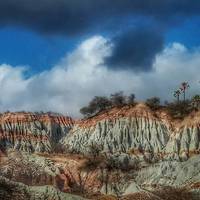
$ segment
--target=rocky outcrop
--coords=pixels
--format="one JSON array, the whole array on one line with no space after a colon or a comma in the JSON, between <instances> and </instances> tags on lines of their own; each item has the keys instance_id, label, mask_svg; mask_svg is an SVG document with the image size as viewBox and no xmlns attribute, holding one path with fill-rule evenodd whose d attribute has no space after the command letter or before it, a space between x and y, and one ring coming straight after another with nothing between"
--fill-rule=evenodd
<instances>
[{"instance_id":1,"label":"rocky outcrop","mask_svg":"<svg viewBox=\"0 0 200 200\"><path fill-rule=\"evenodd\" d=\"M200 162L199 164L200 155L197 155L190 158L186 161L185 162L171 161L164 161L153 164L152 164L141 170L139 170L134 178L134 182L143 187L146 187L152 185L168 185L178 187L185 185L190 185L190 186L195 183L199 183L200 179Z\"/></svg>"},{"instance_id":2,"label":"rocky outcrop","mask_svg":"<svg viewBox=\"0 0 200 200\"><path fill-rule=\"evenodd\" d=\"M56 178L60 173L59 169L54 165L54 162L48 159L43 156L40 156L23 152L9 152L5 158L1 160L0 165L0 175L10 179L14 181L21 182L28 185L36 185L34 186L41 185L52 185L56 186L57 185Z\"/></svg>"},{"instance_id":3,"label":"rocky outcrop","mask_svg":"<svg viewBox=\"0 0 200 200\"><path fill-rule=\"evenodd\" d=\"M200 112L194 112L182 120L174 120L168 115L166 110L153 111L143 104L138 104L133 107L126 106L122 108L114 108L110 110L99 114L91 118L75 121L68 117L49 114L17 113L7 113L0 116L0 176L7 178L15 182L20 182L25 184L14 192L27 191L22 195L29 195L28 199L69 199L73 197L69 196L67 197L63 193L56 191L80 193L88 192L92 194L103 193L115 194L117 188L121 194L128 195L135 193L141 194L152 188L156 185L161 186L170 186L177 187L188 186L189 189L197 191L198 196L200 189L199 183L200 123ZM87 157L80 155L69 154L73 152L84 154L90 154L96 151L102 153L101 156ZM69 152L64 154L56 154L56 147L64 146ZM55 187L48 187L44 185L50 185Z\"/></svg>"},{"instance_id":4,"label":"rocky outcrop","mask_svg":"<svg viewBox=\"0 0 200 200\"><path fill-rule=\"evenodd\" d=\"M129 108L117 109L105 114L99 118L83 121L75 125L75 126L68 136L65 138L64 143L70 147L72 151L82 152L87 153L93 145L97 145L102 151L113 154L114 153L126 153L131 152L137 156L144 155L148 156L153 155L158 155L163 152L168 142L170 137L170 133L171 125L166 119L154 115L150 109L143 105L139 105L134 108Z\"/></svg>"},{"instance_id":5,"label":"rocky outcrop","mask_svg":"<svg viewBox=\"0 0 200 200\"><path fill-rule=\"evenodd\" d=\"M63 193L55 189L54 187L50 186L42 186L38 187L32 186L32 187L25 185L24 184L11 181L5 178L0 176L0 199L7 200L45 200L71 200L84 200L84 198L77 196L71 194Z\"/></svg>"},{"instance_id":6,"label":"rocky outcrop","mask_svg":"<svg viewBox=\"0 0 200 200\"><path fill-rule=\"evenodd\" d=\"M0 116L0 144L3 148L7 149L9 148L22 151L31 152L51 152L55 146L63 136L65 136L72 127L74 123L72 119L68 117L51 115L52 114L44 114L22 113L5 113Z\"/></svg>"},{"instance_id":7,"label":"rocky outcrop","mask_svg":"<svg viewBox=\"0 0 200 200\"><path fill-rule=\"evenodd\" d=\"M140 159L143 159L151 161L163 159L182 160L187 160L190 155L197 154L199 153L200 132L199 126L200 118L200 113L193 113L182 121L171 119L165 110L156 111L154 112L149 108L143 104L139 104L134 107L124 107L120 109L116 108L87 120L82 120L76 123L74 127L66 137L62 141L71 151L85 153L90 152L94 145L101 149L101 151L112 154L120 153L127 153L136 156Z\"/></svg>"},{"instance_id":8,"label":"rocky outcrop","mask_svg":"<svg viewBox=\"0 0 200 200\"><path fill-rule=\"evenodd\" d=\"M19 113L6 113L0 116L0 144L1 154L3 149L11 148L17 150L29 152L55 152L55 149L63 145L68 149L75 152L86 153L90 152L93 146L98 146L102 152L110 154L117 154L126 153L136 157L140 160L151 160L151 161L163 159L182 160L186 160L191 156L200 152L199 146L200 138L200 112L193 113L181 121L171 119L165 110L153 111L148 107L143 104L139 104L133 107L114 108L89 119L76 121L72 120L71 118L57 115L47 114Z\"/></svg>"}]
</instances>

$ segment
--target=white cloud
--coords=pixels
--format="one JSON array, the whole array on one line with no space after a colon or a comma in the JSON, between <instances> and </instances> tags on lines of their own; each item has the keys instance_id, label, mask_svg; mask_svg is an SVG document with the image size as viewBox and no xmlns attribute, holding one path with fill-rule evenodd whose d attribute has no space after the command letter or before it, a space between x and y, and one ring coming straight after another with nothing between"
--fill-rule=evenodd
<instances>
[{"instance_id":1,"label":"white cloud","mask_svg":"<svg viewBox=\"0 0 200 200\"><path fill-rule=\"evenodd\" d=\"M108 70L104 64L104 59L112 53L111 45L108 40L100 36L95 36L85 41L77 47L75 51L61 59L60 63L49 70L26 79L24 75L26 67L14 67L4 64L0 66L0 107L1 111L9 110L16 111L14 110L48 111L50 110L74 116L79 116L79 108L87 103L94 95L108 95L113 92L122 90L128 93L134 92L139 99L143 99L154 95L162 97L163 100L173 98L172 93L182 81L189 81L191 85L188 95L200 92L199 76L200 72L200 49L189 51L183 44L175 43L165 48L163 52L157 57L153 67L153 71L145 73L136 74L129 71L114 71Z\"/></svg>"}]
</instances>

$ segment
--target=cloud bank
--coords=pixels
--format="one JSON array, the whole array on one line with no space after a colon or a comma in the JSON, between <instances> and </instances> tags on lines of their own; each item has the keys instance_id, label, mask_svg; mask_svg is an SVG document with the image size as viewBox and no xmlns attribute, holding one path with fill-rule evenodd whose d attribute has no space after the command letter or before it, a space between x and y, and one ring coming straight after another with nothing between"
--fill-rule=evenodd
<instances>
[{"instance_id":1,"label":"cloud bank","mask_svg":"<svg viewBox=\"0 0 200 200\"><path fill-rule=\"evenodd\" d=\"M178 43L174 43L169 46L165 47L161 54L156 56L152 71L145 73L135 73L128 69L112 71L106 64L106 60L113 52L113 45L109 40L101 36L94 36L84 41L70 54L68 54L55 66L51 70L26 78L26 67L14 67L3 63L0 67L0 90L2 95L0 97L0 110L3 111L9 110L14 111L24 110L29 111L52 111L70 115L74 117L80 117L79 109L86 104L94 95L108 95L111 93L122 90L126 93L135 93L138 99L142 100L153 95L160 96L162 100L173 99L172 93L182 81L189 81L191 88L187 95L191 95L200 92L199 76L200 72L200 48L190 51L184 46Z\"/></svg>"},{"instance_id":2,"label":"cloud bank","mask_svg":"<svg viewBox=\"0 0 200 200\"><path fill-rule=\"evenodd\" d=\"M187 0L153 0L149 1L143 0L2 0L0 3L0 27L7 26L7 25L24 27L45 35L51 35L55 36L60 35L73 37L78 36L84 36L90 34L103 33L107 33L111 35L115 48L113 51L112 57L107 61L112 69L126 69L128 68L138 72L151 70L153 62L157 53L160 53L163 49L163 45L166 33L175 25L183 23L189 18L200 15L200 0L195 0L191 1ZM141 29L140 24L144 25L144 29ZM120 31L120 35L114 35Z\"/></svg>"},{"instance_id":3,"label":"cloud bank","mask_svg":"<svg viewBox=\"0 0 200 200\"><path fill-rule=\"evenodd\" d=\"M154 61L157 54L161 52L164 46L164 39L161 33L158 31L144 27L141 28L133 29L126 32L113 38L112 42L114 46L113 49L112 55L106 59L106 63L110 68L111 69L115 70L126 69L132 70L136 72L146 71L150 71L152 69L152 65Z\"/></svg>"},{"instance_id":4,"label":"cloud bank","mask_svg":"<svg viewBox=\"0 0 200 200\"><path fill-rule=\"evenodd\" d=\"M128 15L141 15L148 18L151 17L165 24L170 22L174 17L181 16L181 20L186 17L194 15L199 15L200 5L199 0L192 0L192 2L187 0L163 0L165 1L157 0L153 0L149 1L143 0L82 0L8 0L2 0L0 3L0 24L5 25L9 24L14 25L20 25L25 26L40 32L52 34L58 33L63 34L79 34L89 29L99 23L103 24L105 22L118 16L122 17Z\"/></svg>"}]
</instances>

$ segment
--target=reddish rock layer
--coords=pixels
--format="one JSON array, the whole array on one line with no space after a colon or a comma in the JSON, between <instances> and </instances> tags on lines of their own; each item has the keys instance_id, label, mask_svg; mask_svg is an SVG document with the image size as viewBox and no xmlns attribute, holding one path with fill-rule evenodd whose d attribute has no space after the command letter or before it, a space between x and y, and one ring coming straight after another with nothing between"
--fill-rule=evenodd
<instances>
[{"instance_id":1,"label":"reddish rock layer","mask_svg":"<svg viewBox=\"0 0 200 200\"><path fill-rule=\"evenodd\" d=\"M152 111L148 106L143 103L139 103L135 106L125 106L121 108L113 108L107 111L104 111L93 117L86 119L77 120L75 124L83 128L85 127L86 128L96 126L97 123L104 120L115 121L116 119L125 118L142 118L155 121L159 121L168 124L173 129L181 128L185 126L190 127L200 127L200 111L196 112L195 111L191 113L186 117L182 120L178 119L173 119L165 108L162 108L156 111Z\"/></svg>"},{"instance_id":2,"label":"reddish rock layer","mask_svg":"<svg viewBox=\"0 0 200 200\"><path fill-rule=\"evenodd\" d=\"M7 123L24 123L38 121L36 120L46 123L53 122L65 125L71 125L74 123L74 119L73 121L72 118L65 116L58 116L51 114L36 114L28 112L29 113L22 112L18 112L20 113L5 113L0 116L0 124Z\"/></svg>"},{"instance_id":3,"label":"reddish rock layer","mask_svg":"<svg viewBox=\"0 0 200 200\"><path fill-rule=\"evenodd\" d=\"M52 142L57 142L64 135L73 127L74 121L69 117L61 116L50 114L41 114L27 113L21 112L19 113L5 113L0 116L0 144L6 148L8 147L12 147L19 150L31 151L35 151L35 145L39 150L46 151L50 151L50 146Z\"/></svg>"},{"instance_id":4,"label":"reddish rock layer","mask_svg":"<svg viewBox=\"0 0 200 200\"><path fill-rule=\"evenodd\" d=\"M77 121L76 124L82 127L89 127L94 126L99 122L103 120L108 120L113 121L120 118L139 118L150 119L158 121L165 121L170 122L171 120L171 119L164 110L162 110L158 112L153 112L149 107L142 103L140 103L133 107L129 106L125 106L121 108L113 108L107 111L101 113L96 116L90 118Z\"/></svg>"}]
</instances>

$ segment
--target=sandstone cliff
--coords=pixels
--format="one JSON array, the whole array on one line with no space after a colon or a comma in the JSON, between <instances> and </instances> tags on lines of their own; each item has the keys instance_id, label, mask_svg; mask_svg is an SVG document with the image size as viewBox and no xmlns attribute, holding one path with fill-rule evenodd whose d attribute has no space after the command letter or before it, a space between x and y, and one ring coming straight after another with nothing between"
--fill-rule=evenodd
<instances>
[{"instance_id":1,"label":"sandstone cliff","mask_svg":"<svg viewBox=\"0 0 200 200\"><path fill-rule=\"evenodd\" d=\"M91 146L96 145L104 152L111 154L124 153L128 153L136 156L141 159L154 160L162 159L187 160L192 155L199 153L200 131L199 127L200 121L200 112L193 113L181 121L171 119L165 110L162 110L154 112L149 108L143 104L139 104L134 107L115 108L89 119L76 121L68 117L45 114L39 115L31 113L7 113L0 116L0 143L1 155L3 150L9 148L29 152L50 152L54 151L56 146L60 146L64 144L66 148L74 152L87 153L91 150Z\"/></svg>"},{"instance_id":2,"label":"sandstone cliff","mask_svg":"<svg viewBox=\"0 0 200 200\"><path fill-rule=\"evenodd\" d=\"M200 112L193 113L182 121L178 120L172 120L165 110L162 110L154 112L149 108L143 104L139 104L134 107L130 107L116 108L104 113L90 119L78 121L62 141L72 151L85 153L89 152L92 146L96 145L100 148L102 152L106 152L110 154L123 153L128 153L147 160L171 159L176 160L187 160L189 156L199 153L200 132L199 128L200 120Z\"/></svg>"},{"instance_id":3,"label":"sandstone cliff","mask_svg":"<svg viewBox=\"0 0 200 200\"><path fill-rule=\"evenodd\" d=\"M40 115L31 113L5 113L0 116L0 143L1 147L7 149L9 148L22 151L31 152L51 152L56 144L57 144L62 137L66 135L73 125L73 121L70 117L56 116L48 114L44 114Z\"/></svg>"},{"instance_id":4,"label":"sandstone cliff","mask_svg":"<svg viewBox=\"0 0 200 200\"><path fill-rule=\"evenodd\" d=\"M74 120L68 117L46 114L41 115L30 113L7 113L0 116L0 175L14 181L23 183L30 186L38 186L51 185L64 192L77 192L76 188L85 192L98 193L115 194L116 188L121 191L121 194L128 195L132 193L142 192L156 185L163 186L186 187L200 197L199 180L200 128L200 112L194 112L182 120L173 120L164 108L157 111L153 111L144 104L138 104L133 107L126 106L121 108L115 108L97 115L88 119L78 120ZM97 166L89 171L85 171L81 168L87 161L87 157L81 156L91 154L95 147L107 160L114 162L117 166L126 171L120 174L120 183L112 183L106 184L99 180L107 173L111 181L114 176L116 171L101 171L102 163L97 160L99 162ZM56 147L64 147L67 154L56 154ZM70 154L71 152L76 153L81 155Z\"/></svg>"}]
</instances>

